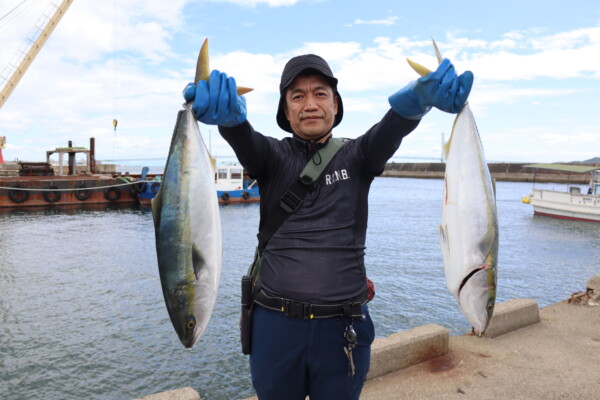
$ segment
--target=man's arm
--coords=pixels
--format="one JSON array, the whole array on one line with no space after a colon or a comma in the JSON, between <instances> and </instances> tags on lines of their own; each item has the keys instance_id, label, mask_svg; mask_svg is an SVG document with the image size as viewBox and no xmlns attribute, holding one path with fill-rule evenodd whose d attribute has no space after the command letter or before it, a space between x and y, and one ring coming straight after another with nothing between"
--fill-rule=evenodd
<instances>
[{"instance_id":1,"label":"man's arm","mask_svg":"<svg viewBox=\"0 0 600 400\"><path fill-rule=\"evenodd\" d=\"M362 139L362 143L363 153L365 157L365 168L374 175L379 175L383 170L388 160L392 157L399 147L403 138L415 129L419 123L421 119L412 120L406 119L400 116L390 109L385 115L380 122L369 129Z\"/></svg>"},{"instance_id":2,"label":"man's arm","mask_svg":"<svg viewBox=\"0 0 600 400\"><path fill-rule=\"evenodd\" d=\"M219 126L218 128L221 135L233 149L237 158L243 166L254 179L264 175L266 171L266 161L270 159L270 149L269 140L275 140L269 138L254 130L250 123L246 120L240 125L231 127Z\"/></svg>"},{"instance_id":3,"label":"man's arm","mask_svg":"<svg viewBox=\"0 0 600 400\"><path fill-rule=\"evenodd\" d=\"M459 113L466 102L473 83L473 75L469 70L458 76L453 65L448 59L444 59L436 70L409 84L389 97L389 102L391 109L380 122L368 131L364 138L363 149L365 155L366 167L369 171L377 175L382 172L388 159L393 155L400 145L402 138L415 129L419 122L429 111L433 107L449 113Z\"/></svg>"}]
</instances>

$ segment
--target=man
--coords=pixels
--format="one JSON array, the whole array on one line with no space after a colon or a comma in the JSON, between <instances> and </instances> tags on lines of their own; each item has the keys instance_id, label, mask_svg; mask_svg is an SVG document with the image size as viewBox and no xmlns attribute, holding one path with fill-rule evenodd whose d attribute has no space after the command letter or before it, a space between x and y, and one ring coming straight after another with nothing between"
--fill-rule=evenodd
<instances>
[{"instance_id":1,"label":"man","mask_svg":"<svg viewBox=\"0 0 600 400\"><path fill-rule=\"evenodd\" d=\"M358 399L369 367L371 344L374 338L374 330L367 306L367 287L364 261L369 189L372 180L382 172L388 159L395 153L404 137L415 128L432 106L451 113L458 113L466 101L474 79L469 70L459 77L448 60L444 60L437 70L405 87L389 97L390 109L379 122L360 137L346 141L325 171L325 179L307 195L299 209L287 218L266 244L262 252L259 288L253 311L251 367L252 380L259 399L303 400L308 394L311 400ZM292 58L286 65L281 76L279 104L276 117L278 125L293 136L278 140L255 131L247 120L245 99L237 95L235 80L218 71L211 71L210 80L188 85L184 91L185 100L194 102L192 109L199 122L219 125L220 134L232 147L244 168L258 180L261 194L261 227L310 159L319 159L320 151L332 137L332 129L341 122L344 110L336 79L326 61L315 55L309 54ZM334 310L320 315L285 311L288 304L298 305L301 310L325 309Z\"/></svg>"}]
</instances>

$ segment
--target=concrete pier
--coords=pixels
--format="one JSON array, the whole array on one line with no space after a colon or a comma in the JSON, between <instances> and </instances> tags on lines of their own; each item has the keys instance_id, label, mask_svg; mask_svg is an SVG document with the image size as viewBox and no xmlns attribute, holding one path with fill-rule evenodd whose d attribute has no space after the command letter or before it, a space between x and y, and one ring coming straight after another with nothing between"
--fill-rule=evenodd
<instances>
[{"instance_id":1,"label":"concrete pier","mask_svg":"<svg viewBox=\"0 0 600 400\"><path fill-rule=\"evenodd\" d=\"M367 380L379 377L437 357L443 356L448 353L449 333L445 328L435 324L428 324L409 330L393 334L385 338L379 338L374 341L371 350L371 365L367 376Z\"/></svg>"},{"instance_id":2,"label":"concrete pier","mask_svg":"<svg viewBox=\"0 0 600 400\"><path fill-rule=\"evenodd\" d=\"M188 387L178 389L146 396L142 398L135 400L201 400L200 396L197 391Z\"/></svg>"},{"instance_id":3,"label":"concrete pier","mask_svg":"<svg viewBox=\"0 0 600 400\"><path fill-rule=\"evenodd\" d=\"M588 184L590 180L590 173L571 173L563 171L559 171L536 169L526 167L527 163L488 163L488 167L490 171L492 178L498 181L527 182L548 182L557 183ZM444 179L445 167L445 163L388 163L385 168L381 176L386 177L397 177L427 179ZM590 164L592 165L600 167L600 164Z\"/></svg>"},{"instance_id":4,"label":"concrete pier","mask_svg":"<svg viewBox=\"0 0 600 400\"><path fill-rule=\"evenodd\" d=\"M485 335L481 337L472 335L450 336L445 328L434 324L421 326L383 338L377 338L373 344L371 366L360 400L445 399L594 399L600 392L600 305L600 274L588 280L586 289L575 294L568 300L540 309L535 301L530 299L514 299L495 305L494 315ZM185 388L142 398L145 400L197 400L201 397L193 389Z\"/></svg>"}]
</instances>

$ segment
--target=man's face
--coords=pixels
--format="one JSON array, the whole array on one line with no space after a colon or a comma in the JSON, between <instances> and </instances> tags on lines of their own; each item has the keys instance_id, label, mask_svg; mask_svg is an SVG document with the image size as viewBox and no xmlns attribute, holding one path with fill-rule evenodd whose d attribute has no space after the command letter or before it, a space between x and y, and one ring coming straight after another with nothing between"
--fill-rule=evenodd
<instances>
[{"instance_id":1,"label":"man's face","mask_svg":"<svg viewBox=\"0 0 600 400\"><path fill-rule=\"evenodd\" d=\"M286 105L285 110L286 117L290 123L292 130L301 138L307 140L314 140L322 136L331 130L338 110L338 100L333 91L328 81L322 76L316 74L307 76L298 76L288 87L285 96Z\"/></svg>"}]
</instances>

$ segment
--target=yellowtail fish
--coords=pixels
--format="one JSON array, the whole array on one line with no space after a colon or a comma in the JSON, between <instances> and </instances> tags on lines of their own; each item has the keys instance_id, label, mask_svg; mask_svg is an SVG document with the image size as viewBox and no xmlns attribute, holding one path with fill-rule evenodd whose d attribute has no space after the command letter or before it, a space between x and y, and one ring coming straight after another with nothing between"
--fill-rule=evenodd
<instances>
[{"instance_id":1,"label":"yellowtail fish","mask_svg":"<svg viewBox=\"0 0 600 400\"><path fill-rule=\"evenodd\" d=\"M445 146L446 165L443 198L442 222L439 228L439 236L447 286L450 292L456 299L463 314L473 327L473 333L481 335L485 332L492 317L495 303L497 279L497 264L499 235L494 185L489 172L477 127L469 105L465 104L462 110L457 114L450 139ZM427 75L430 71L426 68L409 60L409 64L422 76ZM434 41L434 46L439 63L442 59Z\"/></svg>"},{"instance_id":2,"label":"yellowtail fish","mask_svg":"<svg viewBox=\"0 0 600 400\"><path fill-rule=\"evenodd\" d=\"M183 109L178 114L160 190L152 201L157 255L160 279L167 310L174 328L182 344L187 348L193 348L205 330L210 318L216 301L222 263L222 238L219 207L215 183L214 171L211 158L191 110L191 104L184 104ZM200 73L205 74L203 68L208 68L207 51L199 58Z\"/></svg>"}]
</instances>

